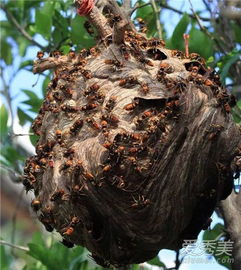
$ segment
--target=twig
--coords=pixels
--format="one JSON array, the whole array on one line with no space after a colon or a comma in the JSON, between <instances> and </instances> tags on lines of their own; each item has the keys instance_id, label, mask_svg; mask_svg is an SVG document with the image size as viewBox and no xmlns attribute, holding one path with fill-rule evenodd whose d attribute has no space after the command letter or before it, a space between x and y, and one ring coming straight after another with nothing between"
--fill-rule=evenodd
<instances>
[{"instance_id":1,"label":"twig","mask_svg":"<svg viewBox=\"0 0 241 270\"><path fill-rule=\"evenodd\" d=\"M165 8L175 12L176 13L180 14L181 15L185 13L181 11L170 6L159 1L160 6L163 8ZM210 21L210 19L208 18L202 17L198 17L203 21ZM194 18L195 18L194 15L190 14L188 14L189 17Z\"/></svg>"},{"instance_id":2,"label":"twig","mask_svg":"<svg viewBox=\"0 0 241 270\"><path fill-rule=\"evenodd\" d=\"M188 0L190 5L190 8L193 14L193 15L197 22L200 28L209 38L215 42L217 46L220 50L220 51L225 52L225 51L220 44L220 42L205 28L202 24L200 20L200 18L196 12L194 10L191 0Z\"/></svg>"},{"instance_id":3,"label":"twig","mask_svg":"<svg viewBox=\"0 0 241 270\"><path fill-rule=\"evenodd\" d=\"M28 252L29 250L29 248L27 247L17 245L9 243L3 240L0 240L0 245L4 245L9 246L13 248L14 248Z\"/></svg>"},{"instance_id":4,"label":"twig","mask_svg":"<svg viewBox=\"0 0 241 270\"><path fill-rule=\"evenodd\" d=\"M157 7L155 0L151 0L151 2L154 12L155 12L156 22L157 29L158 35L159 38L162 39L162 27L160 21L160 9L161 8Z\"/></svg>"},{"instance_id":5,"label":"twig","mask_svg":"<svg viewBox=\"0 0 241 270\"><path fill-rule=\"evenodd\" d=\"M35 134L33 133L25 133L27 134L17 133L18 134L14 133L9 133L9 136L12 138L19 136L32 136Z\"/></svg>"},{"instance_id":6,"label":"twig","mask_svg":"<svg viewBox=\"0 0 241 270\"><path fill-rule=\"evenodd\" d=\"M138 1L130 12L130 16L132 16L132 15L138 8L142 8L148 5L151 5L151 3L149 2L142 5L138 5Z\"/></svg>"},{"instance_id":7,"label":"twig","mask_svg":"<svg viewBox=\"0 0 241 270\"><path fill-rule=\"evenodd\" d=\"M189 57L189 47L188 43L189 35L187 34L183 34L183 36L185 43L185 54L188 59Z\"/></svg>"},{"instance_id":8,"label":"twig","mask_svg":"<svg viewBox=\"0 0 241 270\"><path fill-rule=\"evenodd\" d=\"M5 11L6 15L9 20L10 21L11 21L21 34L29 41L33 44L37 46L43 50L45 50L45 47L43 46L32 38L26 31L25 29L21 27L21 26L17 21L10 11L3 5L5 4L0 3L0 7Z\"/></svg>"}]
</instances>

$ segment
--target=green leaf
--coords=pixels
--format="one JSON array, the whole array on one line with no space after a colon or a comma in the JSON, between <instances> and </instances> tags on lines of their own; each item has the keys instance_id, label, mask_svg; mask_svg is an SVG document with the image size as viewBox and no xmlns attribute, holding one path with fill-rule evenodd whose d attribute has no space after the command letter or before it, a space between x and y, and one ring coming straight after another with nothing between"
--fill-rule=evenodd
<instances>
[{"instance_id":1,"label":"green leaf","mask_svg":"<svg viewBox=\"0 0 241 270\"><path fill-rule=\"evenodd\" d=\"M8 129L7 125L8 117L8 112L4 105L2 105L0 109L0 131L1 137L5 135L7 133Z\"/></svg>"},{"instance_id":2,"label":"green leaf","mask_svg":"<svg viewBox=\"0 0 241 270\"><path fill-rule=\"evenodd\" d=\"M235 39L235 41L240 44L241 44L241 37L240 32L241 34L241 28L238 24L234 23L233 24L232 26L233 28Z\"/></svg>"},{"instance_id":3,"label":"green leaf","mask_svg":"<svg viewBox=\"0 0 241 270\"><path fill-rule=\"evenodd\" d=\"M26 158L22 156L17 149L14 148L10 145L7 146L2 148L1 150L1 154L11 165L11 166L15 167L13 166L19 163L19 161L24 161L25 159Z\"/></svg>"},{"instance_id":4,"label":"green leaf","mask_svg":"<svg viewBox=\"0 0 241 270\"><path fill-rule=\"evenodd\" d=\"M239 109L241 109L241 98L238 102L237 100L237 104L236 104Z\"/></svg>"},{"instance_id":5,"label":"green leaf","mask_svg":"<svg viewBox=\"0 0 241 270\"><path fill-rule=\"evenodd\" d=\"M22 90L29 98L29 99L22 102L23 103L31 106L30 111L35 112L37 113L39 110L42 103L42 99L41 99L33 92L29 90Z\"/></svg>"},{"instance_id":6,"label":"green leaf","mask_svg":"<svg viewBox=\"0 0 241 270\"><path fill-rule=\"evenodd\" d=\"M21 63L19 67L19 69L26 68L24 67L31 66L32 68L33 64L33 61L31 60L26 60L22 62Z\"/></svg>"},{"instance_id":7,"label":"green leaf","mask_svg":"<svg viewBox=\"0 0 241 270\"><path fill-rule=\"evenodd\" d=\"M241 54L237 53L235 54L228 59L228 60L224 65L220 74L221 80L223 84L225 81L225 79L227 76L230 68L234 63L240 59L240 55Z\"/></svg>"},{"instance_id":8,"label":"green leaf","mask_svg":"<svg viewBox=\"0 0 241 270\"><path fill-rule=\"evenodd\" d=\"M218 240L218 238L224 231L224 227L221 223L217 223L213 228L214 229L208 230L206 230L203 235L203 240Z\"/></svg>"},{"instance_id":9,"label":"green leaf","mask_svg":"<svg viewBox=\"0 0 241 270\"><path fill-rule=\"evenodd\" d=\"M62 54L68 54L71 48L69 45L65 45L61 46L60 50L64 53Z\"/></svg>"},{"instance_id":10,"label":"green leaf","mask_svg":"<svg viewBox=\"0 0 241 270\"><path fill-rule=\"evenodd\" d=\"M147 26L147 35L148 37L153 36L157 32L156 23L156 19L155 14L151 5L148 5L142 8L137 9L136 15L135 18L142 18L145 22ZM146 3L143 1L138 1L138 5L142 5Z\"/></svg>"},{"instance_id":11,"label":"green leaf","mask_svg":"<svg viewBox=\"0 0 241 270\"><path fill-rule=\"evenodd\" d=\"M161 267L165 267L164 268L166 267L164 263L160 261L159 257L157 255L156 257L148 261L147 263L153 265Z\"/></svg>"},{"instance_id":12,"label":"green leaf","mask_svg":"<svg viewBox=\"0 0 241 270\"><path fill-rule=\"evenodd\" d=\"M140 18L144 19L147 18L148 14L153 13L153 9L152 9L151 5L148 5L141 8L138 8L136 12L136 18L140 17ZM138 2L138 6L140 6L144 4L145 4L145 2L141 0L139 1Z\"/></svg>"},{"instance_id":13,"label":"green leaf","mask_svg":"<svg viewBox=\"0 0 241 270\"><path fill-rule=\"evenodd\" d=\"M94 45L94 39L88 35L84 27L85 18L78 15L77 14L73 20L72 19L71 26L71 32L70 30L71 39L74 44L78 44L80 48L88 48Z\"/></svg>"},{"instance_id":14,"label":"green leaf","mask_svg":"<svg viewBox=\"0 0 241 270\"><path fill-rule=\"evenodd\" d=\"M6 64L7 65L11 65L13 60L12 54L12 50L11 50L12 48L10 44L5 40L2 40L1 42L0 51L1 57L4 61Z\"/></svg>"},{"instance_id":15,"label":"green leaf","mask_svg":"<svg viewBox=\"0 0 241 270\"><path fill-rule=\"evenodd\" d=\"M176 26L172 35L171 40L171 45L173 49L175 49L184 50L184 46L183 35L185 32L187 28L190 21L190 20L189 16L185 13L179 22Z\"/></svg>"},{"instance_id":16,"label":"green leaf","mask_svg":"<svg viewBox=\"0 0 241 270\"><path fill-rule=\"evenodd\" d=\"M19 55L23 57L24 56L25 56L27 49L29 45L30 44L28 40L27 40L21 36L17 39L17 41L19 48Z\"/></svg>"},{"instance_id":17,"label":"green leaf","mask_svg":"<svg viewBox=\"0 0 241 270\"><path fill-rule=\"evenodd\" d=\"M36 31L42 35L47 39L51 38L50 37L52 24L52 18L54 10L54 7L55 1L46 1L41 9L36 10L35 17Z\"/></svg>"},{"instance_id":18,"label":"green leaf","mask_svg":"<svg viewBox=\"0 0 241 270\"><path fill-rule=\"evenodd\" d=\"M192 28L189 33L190 38L189 39L189 48L190 52L193 52L198 53L203 57L206 59L213 55L213 41L205 34L200 30L197 29L193 27ZM205 43L205 47L204 45ZM204 46L201 46L202 45Z\"/></svg>"},{"instance_id":19,"label":"green leaf","mask_svg":"<svg viewBox=\"0 0 241 270\"><path fill-rule=\"evenodd\" d=\"M24 125L25 123L29 121L30 122L34 121L33 120L33 118L31 117L22 110L19 108L18 107L17 112L18 116L20 125Z\"/></svg>"},{"instance_id":20,"label":"green leaf","mask_svg":"<svg viewBox=\"0 0 241 270\"><path fill-rule=\"evenodd\" d=\"M38 136L34 134L35 135L32 135L29 137L31 142L33 146L37 146L36 145L39 139L39 136ZM31 127L29 132L32 133L33 133L33 131Z\"/></svg>"},{"instance_id":21,"label":"green leaf","mask_svg":"<svg viewBox=\"0 0 241 270\"><path fill-rule=\"evenodd\" d=\"M9 254L6 253L5 248L4 246L0 246L0 250L1 266L1 270L9 270L10 268L10 259Z\"/></svg>"}]
</instances>

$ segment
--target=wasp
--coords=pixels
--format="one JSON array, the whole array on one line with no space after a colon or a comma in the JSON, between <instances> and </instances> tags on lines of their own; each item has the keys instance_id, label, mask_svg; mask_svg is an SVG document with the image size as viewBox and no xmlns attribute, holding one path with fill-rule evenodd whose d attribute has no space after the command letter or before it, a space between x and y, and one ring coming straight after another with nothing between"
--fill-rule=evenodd
<instances>
[{"instance_id":1,"label":"wasp","mask_svg":"<svg viewBox=\"0 0 241 270\"><path fill-rule=\"evenodd\" d=\"M93 76L90 70L82 70L81 72L83 76L87 79L89 79L93 78Z\"/></svg>"},{"instance_id":2,"label":"wasp","mask_svg":"<svg viewBox=\"0 0 241 270\"><path fill-rule=\"evenodd\" d=\"M131 206L131 207L136 208L136 207L145 206L149 204L150 204L150 200L149 199L145 199L144 195L140 195L139 194L138 199L136 199L133 197L134 202Z\"/></svg>"},{"instance_id":3,"label":"wasp","mask_svg":"<svg viewBox=\"0 0 241 270\"><path fill-rule=\"evenodd\" d=\"M57 191L56 191L51 195L50 200L51 201L55 201L61 199L62 199L62 198L65 193L66 192L62 189L61 189Z\"/></svg>"},{"instance_id":4,"label":"wasp","mask_svg":"<svg viewBox=\"0 0 241 270\"><path fill-rule=\"evenodd\" d=\"M146 33L147 31L147 27L146 22L141 18L140 17L136 18L136 19L139 25L139 29L141 33Z\"/></svg>"},{"instance_id":5,"label":"wasp","mask_svg":"<svg viewBox=\"0 0 241 270\"><path fill-rule=\"evenodd\" d=\"M172 57L176 57L180 59L184 59L185 58L185 54L181 51L177 50L172 50L171 53Z\"/></svg>"},{"instance_id":6,"label":"wasp","mask_svg":"<svg viewBox=\"0 0 241 270\"><path fill-rule=\"evenodd\" d=\"M101 125L100 125L92 118L87 118L86 121L87 123L91 124L91 125L94 129L99 130L101 129Z\"/></svg>"},{"instance_id":7,"label":"wasp","mask_svg":"<svg viewBox=\"0 0 241 270\"><path fill-rule=\"evenodd\" d=\"M81 119L77 119L79 120L76 120L72 126L70 128L70 133L73 133L71 134L78 132L83 126L84 121Z\"/></svg>"},{"instance_id":8,"label":"wasp","mask_svg":"<svg viewBox=\"0 0 241 270\"><path fill-rule=\"evenodd\" d=\"M105 173L110 171L111 169L111 165L107 165L103 167L102 171Z\"/></svg>"},{"instance_id":9,"label":"wasp","mask_svg":"<svg viewBox=\"0 0 241 270\"><path fill-rule=\"evenodd\" d=\"M102 144L102 146L108 149L110 149L113 145L113 143L109 142L105 142L107 143Z\"/></svg>"},{"instance_id":10,"label":"wasp","mask_svg":"<svg viewBox=\"0 0 241 270\"><path fill-rule=\"evenodd\" d=\"M25 187L26 191L27 192L31 190L32 188L33 190L33 185L32 184L33 182L28 180L31 180L27 178L29 177L25 174L23 177L22 182Z\"/></svg>"},{"instance_id":11,"label":"wasp","mask_svg":"<svg viewBox=\"0 0 241 270\"><path fill-rule=\"evenodd\" d=\"M94 103L90 103L86 105L85 105L80 109L84 111L96 109L98 106L98 104Z\"/></svg>"},{"instance_id":12,"label":"wasp","mask_svg":"<svg viewBox=\"0 0 241 270\"><path fill-rule=\"evenodd\" d=\"M106 128L108 126L108 122L106 120L102 120L100 124L101 124L102 128Z\"/></svg>"},{"instance_id":13,"label":"wasp","mask_svg":"<svg viewBox=\"0 0 241 270\"><path fill-rule=\"evenodd\" d=\"M131 103L125 105L123 109L128 110L126 111L130 111L134 110L139 103L139 100L137 99L135 100Z\"/></svg>"},{"instance_id":14,"label":"wasp","mask_svg":"<svg viewBox=\"0 0 241 270\"><path fill-rule=\"evenodd\" d=\"M31 207L32 207L34 211L38 211L39 210L41 206L41 202L39 200L35 199L31 202Z\"/></svg>"},{"instance_id":15,"label":"wasp","mask_svg":"<svg viewBox=\"0 0 241 270\"><path fill-rule=\"evenodd\" d=\"M63 232L63 235L65 235L69 236L73 234L74 230L74 228L73 227L69 227L64 229L66 230Z\"/></svg>"},{"instance_id":16,"label":"wasp","mask_svg":"<svg viewBox=\"0 0 241 270\"><path fill-rule=\"evenodd\" d=\"M88 180L92 181L94 178L94 177L90 172L86 171L84 171L83 174L84 177Z\"/></svg>"},{"instance_id":17,"label":"wasp","mask_svg":"<svg viewBox=\"0 0 241 270\"><path fill-rule=\"evenodd\" d=\"M74 59L76 56L74 51L72 50L70 50L68 54L68 56L72 59Z\"/></svg>"},{"instance_id":18,"label":"wasp","mask_svg":"<svg viewBox=\"0 0 241 270\"><path fill-rule=\"evenodd\" d=\"M125 60L129 60L130 57L129 50L128 50L126 45L122 44L120 47L120 51L122 54Z\"/></svg>"},{"instance_id":19,"label":"wasp","mask_svg":"<svg viewBox=\"0 0 241 270\"><path fill-rule=\"evenodd\" d=\"M111 96L107 103L105 108L107 111L111 111L114 107L115 106L117 97L115 96Z\"/></svg>"},{"instance_id":20,"label":"wasp","mask_svg":"<svg viewBox=\"0 0 241 270\"><path fill-rule=\"evenodd\" d=\"M63 104L60 106L61 110L62 110L66 112L75 112L79 110L79 107L75 106L65 105L67 104Z\"/></svg>"},{"instance_id":21,"label":"wasp","mask_svg":"<svg viewBox=\"0 0 241 270\"><path fill-rule=\"evenodd\" d=\"M148 84L144 82L141 82L141 85L140 90L145 94L149 93L150 90Z\"/></svg>"},{"instance_id":22,"label":"wasp","mask_svg":"<svg viewBox=\"0 0 241 270\"><path fill-rule=\"evenodd\" d=\"M107 59L103 62L108 65L113 65L117 67L118 68L124 67L123 66L123 65L120 61L112 59Z\"/></svg>"},{"instance_id":23,"label":"wasp","mask_svg":"<svg viewBox=\"0 0 241 270\"><path fill-rule=\"evenodd\" d=\"M162 63L159 65L160 71L164 71L166 73L171 73L175 70L174 69L170 64L166 63Z\"/></svg>"},{"instance_id":24,"label":"wasp","mask_svg":"<svg viewBox=\"0 0 241 270\"><path fill-rule=\"evenodd\" d=\"M148 46L153 47L163 46L164 48L165 45L165 41L164 40L160 40L156 38L150 38L152 39L148 40Z\"/></svg>"},{"instance_id":25,"label":"wasp","mask_svg":"<svg viewBox=\"0 0 241 270\"><path fill-rule=\"evenodd\" d=\"M61 56L61 52L57 50L52 51L54 52L50 52L50 57L60 58L59 57Z\"/></svg>"},{"instance_id":26,"label":"wasp","mask_svg":"<svg viewBox=\"0 0 241 270\"><path fill-rule=\"evenodd\" d=\"M80 219L78 217L74 216L71 220L71 225L73 225L74 226L80 222Z\"/></svg>"},{"instance_id":27,"label":"wasp","mask_svg":"<svg viewBox=\"0 0 241 270\"><path fill-rule=\"evenodd\" d=\"M42 51L38 51L37 53L37 57L40 61L44 56L44 52Z\"/></svg>"},{"instance_id":28,"label":"wasp","mask_svg":"<svg viewBox=\"0 0 241 270\"><path fill-rule=\"evenodd\" d=\"M55 134L58 140L60 140L62 135L62 131L61 130L57 130L56 129Z\"/></svg>"},{"instance_id":29,"label":"wasp","mask_svg":"<svg viewBox=\"0 0 241 270\"><path fill-rule=\"evenodd\" d=\"M94 30L89 21L86 21L84 24L84 26L86 30L90 36L93 36L94 32Z\"/></svg>"},{"instance_id":30,"label":"wasp","mask_svg":"<svg viewBox=\"0 0 241 270\"><path fill-rule=\"evenodd\" d=\"M114 114L110 114L109 116L109 120L112 125L116 125L119 121L119 118Z\"/></svg>"},{"instance_id":31,"label":"wasp","mask_svg":"<svg viewBox=\"0 0 241 270\"><path fill-rule=\"evenodd\" d=\"M96 91L101 87L97 84L99 83L96 83L92 84L89 88L90 91L93 92L91 91Z\"/></svg>"},{"instance_id":32,"label":"wasp","mask_svg":"<svg viewBox=\"0 0 241 270\"><path fill-rule=\"evenodd\" d=\"M67 160L62 166L61 170L63 170L67 169L72 166L73 166L73 161L69 160Z\"/></svg>"},{"instance_id":33,"label":"wasp","mask_svg":"<svg viewBox=\"0 0 241 270\"><path fill-rule=\"evenodd\" d=\"M66 88L65 91L66 96L71 97L73 96L74 90L70 88Z\"/></svg>"},{"instance_id":34,"label":"wasp","mask_svg":"<svg viewBox=\"0 0 241 270\"><path fill-rule=\"evenodd\" d=\"M74 148L70 148L68 149L65 151L64 151L63 155L65 156L63 157L68 157L73 155L75 153L75 149Z\"/></svg>"},{"instance_id":35,"label":"wasp","mask_svg":"<svg viewBox=\"0 0 241 270\"><path fill-rule=\"evenodd\" d=\"M97 57L98 56L100 52L96 47L93 47L89 49L90 54L94 57Z\"/></svg>"},{"instance_id":36,"label":"wasp","mask_svg":"<svg viewBox=\"0 0 241 270\"><path fill-rule=\"evenodd\" d=\"M137 77L132 76L125 78L121 80L120 79L119 86L120 86L124 87L122 86L137 84L138 82L138 81Z\"/></svg>"},{"instance_id":37,"label":"wasp","mask_svg":"<svg viewBox=\"0 0 241 270\"><path fill-rule=\"evenodd\" d=\"M141 63L145 65L147 65L153 67L154 65L154 63L150 60L146 58L143 56L139 56L138 58L137 56L137 60Z\"/></svg>"}]
</instances>

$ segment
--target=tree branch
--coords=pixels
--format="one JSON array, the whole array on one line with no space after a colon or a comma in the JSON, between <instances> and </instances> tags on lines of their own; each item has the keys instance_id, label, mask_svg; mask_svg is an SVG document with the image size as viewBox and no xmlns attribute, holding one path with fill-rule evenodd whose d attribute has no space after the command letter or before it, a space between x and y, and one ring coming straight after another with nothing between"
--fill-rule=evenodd
<instances>
[{"instance_id":1,"label":"tree branch","mask_svg":"<svg viewBox=\"0 0 241 270\"><path fill-rule=\"evenodd\" d=\"M159 1L159 5L163 8L165 8L170 10L181 15L185 13L177 9L175 9L175 8L168 5ZM210 21L210 19L208 18L203 17L199 17L201 20L206 21ZM188 14L189 17L194 18L195 18L192 14Z\"/></svg>"},{"instance_id":2,"label":"tree branch","mask_svg":"<svg viewBox=\"0 0 241 270\"><path fill-rule=\"evenodd\" d=\"M27 247L16 245L9 243L3 240L0 240L0 245L4 245L9 246L13 248L16 248L23 251L27 251L28 253L29 249L28 247Z\"/></svg>"},{"instance_id":3,"label":"tree branch","mask_svg":"<svg viewBox=\"0 0 241 270\"><path fill-rule=\"evenodd\" d=\"M17 21L10 11L6 8L4 4L0 3L0 7L5 11L6 15L10 22L14 23L13 24L22 35L29 41L34 45L38 46L38 47L43 50L46 48L32 38L26 31L25 29L21 27L21 26Z\"/></svg>"},{"instance_id":4,"label":"tree branch","mask_svg":"<svg viewBox=\"0 0 241 270\"><path fill-rule=\"evenodd\" d=\"M156 22L157 29L158 35L159 38L162 39L162 27L160 21L160 9L161 8L157 7L155 0L151 0L151 2L154 12L155 12Z\"/></svg>"},{"instance_id":5,"label":"tree branch","mask_svg":"<svg viewBox=\"0 0 241 270\"><path fill-rule=\"evenodd\" d=\"M222 213L224 218L225 226L226 229L229 234L232 241L234 242L233 247L233 251L232 253L234 260L232 267L233 270L240 270L241 264L241 241L240 237L241 233L241 214L240 210L241 196L241 191L237 194L233 191L231 195L225 200L220 203Z\"/></svg>"}]
</instances>

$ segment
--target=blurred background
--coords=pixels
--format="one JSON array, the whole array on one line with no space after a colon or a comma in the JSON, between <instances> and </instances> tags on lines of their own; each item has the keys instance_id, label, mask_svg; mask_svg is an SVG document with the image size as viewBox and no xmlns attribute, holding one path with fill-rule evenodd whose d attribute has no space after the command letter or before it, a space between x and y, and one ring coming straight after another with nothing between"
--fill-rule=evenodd
<instances>
[{"instance_id":1,"label":"blurred background","mask_svg":"<svg viewBox=\"0 0 241 270\"><path fill-rule=\"evenodd\" d=\"M38 51L44 51L46 57L52 50L59 50L64 54L68 53L70 49L77 51L83 48L89 48L95 44L95 34L88 33L85 28L85 18L77 16L74 9L72 0L0 0L0 31L1 37L0 58L0 135L1 153L0 157L1 189L1 269L29 269L33 270L58 269L101 269L92 260L85 249L80 246L69 250L61 244L57 233L46 233L30 208L30 202L33 197L30 191L27 195L21 183L21 176L26 158L34 153L34 148L37 138L32 134L31 123L36 116L38 112L52 74L47 71L40 75L32 75L32 65ZM208 65L214 68L220 75L222 83L237 98L237 105L231 110L235 122L240 123L241 115L241 1L215 0L165 0L151 1L131 1L134 7L132 17L138 29L147 33L148 37L155 36L164 39L168 48L184 50L183 33L190 34L189 45L190 52L196 52L206 59ZM188 256L182 251L161 251L158 257L145 264L132 266L131 269L178 269L182 270L191 269L230 269L230 256L213 256L211 251L204 249L197 262L185 260ZM217 208L210 230L203 232L199 235L198 243L207 240L223 241L225 237L223 221L220 213ZM236 191L239 191L239 178L235 183ZM139 25L139 18L143 19L143 25Z\"/></svg>"}]
</instances>

